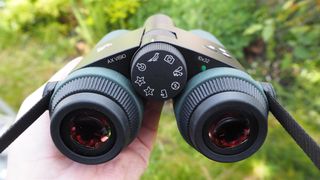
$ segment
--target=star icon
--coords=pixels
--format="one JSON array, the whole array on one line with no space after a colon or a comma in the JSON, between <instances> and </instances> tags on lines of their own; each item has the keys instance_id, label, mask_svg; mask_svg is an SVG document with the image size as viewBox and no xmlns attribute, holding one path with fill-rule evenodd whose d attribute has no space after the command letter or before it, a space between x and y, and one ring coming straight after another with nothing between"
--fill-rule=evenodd
<instances>
[{"instance_id":1,"label":"star icon","mask_svg":"<svg viewBox=\"0 0 320 180\"><path fill-rule=\"evenodd\" d=\"M141 77L137 76L137 78L135 82L137 84L140 86L142 86L140 85L147 83L144 81L144 77Z\"/></svg>"},{"instance_id":2,"label":"star icon","mask_svg":"<svg viewBox=\"0 0 320 180\"><path fill-rule=\"evenodd\" d=\"M144 90L145 94L146 92L146 96L153 96L153 91L155 90L149 87L151 86L149 86L145 89Z\"/></svg>"}]
</instances>

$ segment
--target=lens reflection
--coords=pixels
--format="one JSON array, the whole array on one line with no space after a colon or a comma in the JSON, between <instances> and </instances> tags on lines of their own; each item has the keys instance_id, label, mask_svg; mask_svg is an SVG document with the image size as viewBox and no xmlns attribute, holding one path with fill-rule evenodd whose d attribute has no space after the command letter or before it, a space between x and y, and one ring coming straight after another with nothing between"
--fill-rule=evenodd
<instances>
[{"instance_id":1,"label":"lens reflection","mask_svg":"<svg viewBox=\"0 0 320 180\"><path fill-rule=\"evenodd\" d=\"M216 145L222 148L231 148L236 147L244 143L249 139L250 131L249 121L245 119L232 117L226 117L217 122L213 122L211 126L209 127L208 134L210 141Z\"/></svg>"},{"instance_id":2,"label":"lens reflection","mask_svg":"<svg viewBox=\"0 0 320 180\"><path fill-rule=\"evenodd\" d=\"M110 121L106 116L99 112L94 110L81 110L74 112L73 111L72 118L69 122L69 130L71 139L76 143L86 147L89 148L99 148L102 144L107 143L110 138L112 135Z\"/></svg>"}]
</instances>

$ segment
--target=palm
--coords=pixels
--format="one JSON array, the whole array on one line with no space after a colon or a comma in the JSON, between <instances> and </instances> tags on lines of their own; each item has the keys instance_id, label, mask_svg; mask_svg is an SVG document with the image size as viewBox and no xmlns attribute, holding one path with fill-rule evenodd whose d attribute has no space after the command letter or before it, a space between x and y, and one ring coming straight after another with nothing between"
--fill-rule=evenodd
<instances>
[{"instance_id":1,"label":"palm","mask_svg":"<svg viewBox=\"0 0 320 180\"><path fill-rule=\"evenodd\" d=\"M137 138L117 156L112 160L106 163L98 165L86 165L75 162L69 159L59 152L53 143L50 136L50 120L48 112L45 113L31 126L11 145L9 150L8 173L8 178L11 179L107 179L138 179L146 168L155 137L162 106L162 103L158 102L147 102L144 114L144 119ZM22 114L26 111L36 102L40 99L43 89L40 88L27 98L21 106L18 116ZM75 63L70 63L53 77L54 80L64 78L67 74L77 62Z\"/></svg>"},{"instance_id":2,"label":"palm","mask_svg":"<svg viewBox=\"0 0 320 180\"><path fill-rule=\"evenodd\" d=\"M98 165L88 165L80 164L69 159L59 152L54 145L49 134L49 118L48 113L43 114L37 121L14 142L10 150L9 159L9 178L16 179L15 176L24 177L30 177L30 179L54 179L58 178L67 179L88 179L94 177L97 179L104 179L108 177L112 179L137 179L144 171L147 165L154 138L156 134L155 128L151 128L150 122L159 117L161 104L159 103L154 103L148 106L151 107L159 107L156 113L150 108L144 114L153 114L153 117L148 119L148 123L144 122L139 134L137 138L114 159L106 163ZM10 169L10 166L15 167ZM15 172L10 172L11 170Z\"/></svg>"}]
</instances>

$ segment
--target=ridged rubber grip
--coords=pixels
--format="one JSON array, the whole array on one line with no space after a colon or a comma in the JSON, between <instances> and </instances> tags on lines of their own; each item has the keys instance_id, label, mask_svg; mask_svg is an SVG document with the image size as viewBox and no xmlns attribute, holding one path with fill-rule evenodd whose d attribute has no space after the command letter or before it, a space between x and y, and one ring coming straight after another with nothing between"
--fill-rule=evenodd
<instances>
[{"instance_id":1,"label":"ridged rubber grip","mask_svg":"<svg viewBox=\"0 0 320 180\"><path fill-rule=\"evenodd\" d=\"M239 92L244 93L253 97L258 100L261 104L263 108L263 112L268 112L267 102L266 98L257 87L250 82L243 79L232 76L228 77L227 75L223 77L216 77L201 83L190 92L186 98L183 104L180 112L178 126L184 138L190 143L190 138L188 133L191 115L198 105L206 99L213 95L224 92Z\"/></svg>"},{"instance_id":2,"label":"ridged rubber grip","mask_svg":"<svg viewBox=\"0 0 320 180\"><path fill-rule=\"evenodd\" d=\"M92 75L85 75L87 76L73 78L67 81L56 90L52 97L49 109L50 109L50 112L53 112L58 103L65 98L73 94L85 92L95 93L103 95L111 99L123 108L127 115L129 121L130 133L130 137L132 138L136 135L139 128L139 116L138 109L133 99L125 89L115 82L102 76Z\"/></svg>"},{"instance_id":3,"label":"ridged rubber grip","mask_svg":"<svg viewBox=\"0 0 320 180\"><path fill-rule=\"evenodd\" d=\"M164 43L153 43L145 46L136 54L134 58L133 63L143 56L145 54L149 52L156 51L164 51L169 52L175 55L180 59L184 60L184 58L180 52L174 47L171 45Z\"/></svg>"}]
</instances>

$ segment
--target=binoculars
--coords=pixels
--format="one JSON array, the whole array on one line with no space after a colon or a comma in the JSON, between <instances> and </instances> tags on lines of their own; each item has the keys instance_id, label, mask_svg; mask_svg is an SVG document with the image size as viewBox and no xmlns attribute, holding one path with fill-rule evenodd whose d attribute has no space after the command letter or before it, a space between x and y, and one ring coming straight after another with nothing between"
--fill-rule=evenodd
<instances>
[{"instance_id":1,"label":"binoculars","mask_svg":"<svg viewBox=\"0 0 320 180\"><path fill-rule=\"evenodd\" d=\"M113 158L136 137L143 117L144 101L149 100L165 101L173 98L175 116L179 130L184 139L195 149L212 160L224 162L232 162L241 160L256 152L264 142L267 132L268 103L261 84L253 79L245 72L239 63L213 35L201 30L185 31L175 27L171 19L164 15L156 15L149 18L143 27L133 31L121 30L114 31L106 35L95 47L90 54L83 59L79 66L62 81L57 83L52 94L49 106L51 121L51 136L58 149L69 158L82 163L95 164L104 162Z\"/></svg>"},{"instance_id":2,"label":"binoculars","mask_svg":"<svg viewBox=\"0 0 320 180\"><path fill-rule=\"evenodd\" d=\"M124 30L119 30L108 33L66 78L58 82L50 82L46 85L43 98L13 125L0 139L0 148L1 152L43 113L48 108L51 121L50 130L52 139L57 148L66 156L75 161L86 164L99 164L110 160L117 156L123 149L135 139L140 128L146 101L163 101L172 99L174 111L178 128L185 141L196 150L211 160L222 162L236 162L249 157L261 147L267 135L269 110L311 159L318 168L320 168L320 149L316 142L311 138L276 100L274 91L271 84L256 81L246 73L241 65L223 45L210 33L200 30L187 31L177 28L169 17L164 15L155 15L148 18L143 27L132 31Z\"/></svg>"}]
</instances>

